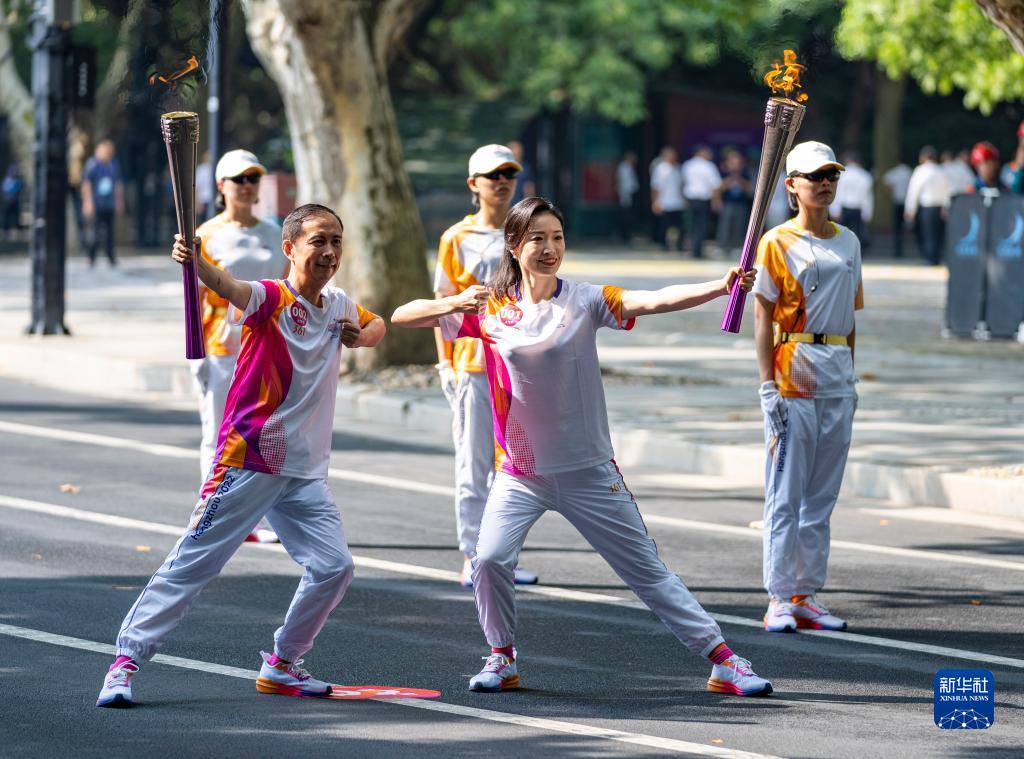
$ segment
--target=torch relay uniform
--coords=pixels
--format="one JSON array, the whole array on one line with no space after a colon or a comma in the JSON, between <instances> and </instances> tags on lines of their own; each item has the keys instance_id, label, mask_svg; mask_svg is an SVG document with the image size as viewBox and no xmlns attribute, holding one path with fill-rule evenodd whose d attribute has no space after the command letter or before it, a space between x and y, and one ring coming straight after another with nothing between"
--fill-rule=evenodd
<instances>
[{"instance_id":1,"label":"torch relay uniform","mask_svg":"<svg viewBox=\"0 0 1024 759\"><path fill-rule=\"evenodd\" d=\"M455 313L439 318L445 339L476 338L484 351L493 415L497 473L486 504L473 566L473 583L480 623L491 648L511 650L517 632L513 570L529 529L547 510L558 511L567 519L689 650L704 657L725 644L718 625L697 602L680 578L667 569L613 458L596 345L598 328L631 329L634 321L622 319L622 288L560 281L551 300L530 305L515 297L490 297L485 314ZM483 671L470 681L470 689L490 692L519 686L515 657L494 652ZM771 692L770 682L754 676L738 689L718 663L708 688L745 695Z\"/></svg>"},{"instance_id":2,"label":"torch relay uniform","mask_svg":"<svg viewBox=\"0 0 1024 759\"><path fill-rule=\"evenodd\" d=\"M455 450L455 508L459 548L465 557L475 554L478 533L494 470L493 424L484 363L484 351L479 339L466 337L454 340L451 358L456 380L454 394L449 400L453 413L453 439ZM443 233L440 243L434 279L434 292L444 296L454 295L473 285L484 284L492 279L504 250L503 230L480 227L475 215L469 215Z\"/></svg>"},{"instance_id":3,"label":"torch relay uniform","mask_svg":"<svg viewBox=\"0 0 1024 759\"><path fill-rule=\"evenodd\" d=\"M754 293L773 303L772 319L775 327L774 379L786 411L785 431L776 437L767 418L765 425L766 454L763 548L763 583L772 600L765 628L775 632L794 625L782 624L776 630L773 614L776 600L785 606L783 617L795 616L795 626L840 629L846 625L817 604L824 616L802 609L800 601L812 598L825 585L830 545L830 519L841 485L850 444L857 399L851 348L845 342L855 326L854 311L863 307L860 242L848 228L830 222L828 237L815 237L793 219L767 232L759 244Z\"/></svg>"},{"instance_id":4,"label":"torch relay uniform","mask_svg":"<svg viewBox=\"0 0 1024 759\"><path fill-rule=\"evenodd\" d=\"M209 476L217 444L217 437L241 342L241 326L231 313L234 309L228 301L206 287L201 287L201 309L206 358L191 361L191 369L198 395L202 432L200 451L200 474L203 479ZM286 261L281 254L281 228L269 220L260 220L253 226L245 227L227 219L223 213L200 225L196 233L201 240L201 254L212 264L226 271L234 278L244 281L270 279L280 275Z\"/></svg>"},{"instance_id":5,"label":"torch relay uniform","mask_svg":"<svg viewBox=\"0 0 1024 759\"><path fill-rule=\"evenodd\" d=\"M340 514L326 483L338 373L342 350L342 320L365 326L376 316L360 307L338 288L324 287L321 306L305 300L284 280L251 281L251 298L241 317L241 347L220 430L214 466L199 495L190 524L128 612L116 640L119 662L130 656L129 668L151 659L209 581L215 577L260 519L266 516L290 556L305 569L282 625L275 632L274 656L267 655L257 686L260 691L322 696L330 688L298 668L300 657L309 650L331 611L339 603L353 577L353 561L344 536ZM130 705L130 690L125 694L116 683L105 685L98 706Z\"/></svg>"}]
</instances>

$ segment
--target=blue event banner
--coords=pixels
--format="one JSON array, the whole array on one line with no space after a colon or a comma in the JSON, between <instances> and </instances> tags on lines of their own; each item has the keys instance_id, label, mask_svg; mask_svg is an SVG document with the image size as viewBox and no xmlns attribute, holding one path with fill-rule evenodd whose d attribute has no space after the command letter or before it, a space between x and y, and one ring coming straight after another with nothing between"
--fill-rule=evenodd
<instances>
[{"instance_id":1,"label":"blue event banner","mask_svg":"<svg viewBox=\"0 0 1024 759\"><path fill-rule=\"evenodd\" d=\"M934 677L934 722L940 729L988 729L994 722L995 688L994 676L991 671L982 669L944 669L937 672Z\"/></svg>"}]
</instances>

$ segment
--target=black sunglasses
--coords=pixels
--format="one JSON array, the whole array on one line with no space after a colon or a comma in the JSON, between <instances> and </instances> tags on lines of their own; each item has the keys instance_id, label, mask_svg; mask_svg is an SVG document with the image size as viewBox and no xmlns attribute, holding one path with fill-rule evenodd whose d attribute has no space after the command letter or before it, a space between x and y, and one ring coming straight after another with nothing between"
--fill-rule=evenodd
<instances>
[{"instance_id":1,"label":"black sunglasses","mask_svg":"<svg viewBox=\"0 0 1024 759\"><path fill-rule=\"evenodd\" d=\"M257 173L250 174L244 174L233 177L228 177L229 180L237 184L258 184L261 179L261 175Z\"/></svg>"},{"instance_id":2,"label":"black sunglasses","mask_svg":"<svg viewBox=\"0 0 1024 759\"><path fill-rule=\"evenodd\" d=\"M503 177L507 179L515 179L520 170L513 167L507 167L505 168L497 169L488 173L480 174L475 176L481 176L493 181L497 181L498 179Z\"/></svg>"},{"instance_id":3,"label":"black sunglasses","mask_svg":"<svg viewBox=\"0 0 1024 759\"><path fill-rule=\"evenodd\" d=\"M794 172L789 176L797 177L801 177L815 183L819 183L825 179L833 183L838 182L841 172L836 169L824 169L809 173Z\"/></svg>"}]
</instances>

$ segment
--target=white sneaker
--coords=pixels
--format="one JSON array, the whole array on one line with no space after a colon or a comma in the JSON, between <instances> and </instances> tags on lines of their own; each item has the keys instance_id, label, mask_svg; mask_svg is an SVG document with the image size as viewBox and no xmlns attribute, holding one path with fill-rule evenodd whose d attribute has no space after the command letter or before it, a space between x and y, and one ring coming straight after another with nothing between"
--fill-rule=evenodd
<instances>
[{"instance_id":1,"label":"white sneaker","mask_svg":"<svg viewBox=\"0 0 1024 759\"><path fill-rule=\"evenodd\" d=\"M797 622L794 616L793 605L788 601L782 600L772 596L764 618L765 630L769 632L796 632Z\"/></svg>"},{"instance_id":2,"label":"white sneaker","mask_svg":"<svg viewBox=\"0 0 1024 759\"><path fill-rule=\"evenodd\" d=\"M493 653L486 658L486 663L482 671L470 679L469 690L479 692L498 692L504 690L518 688L519 684L516 662L505 655L500 653Z\"/></svg>"},{"instance_id":3,"label":"white sneaker","mask_svg":"<svg viewBox=\"0 0 1024 759\"><path fill-rule=\"evenodd\" d=\"M269 665L271 655L261 650L260 654L263 659L263 664L256 682L256 688L259 693L311 697L323 697L331 694L331 684L315 679L305 670L301 668L302 660L291 662L280 661L275 665Z\"/></svg>"},{"instance_id":4,"label":"white sneaker","mask_svg":"<svg viewBox=\"0 0 1024 759\"><path fill-rule=\"evenodd\" d=\"M715 664L707 684L707 691L744 696L752 696L767 695L773 692L772 684L766 679L760 677L753 672L749 661L738 656L734 655L720 664Z\"/></svg>"},{"instance_id":5,"label":"white sneaker","mask_svg":"<svg viewBox=\"0 0 1024 759\"><path fill-rule=\"evenodd\" d=\"M520 585L530 585L538 583L538 575L534 573L517 566L514 569L514 583Z\"/></svg>"},{"instance_id":6,"label":"white sneaker","mask_svg":"<svg viewBox=\"0 0 1024 759\"><path fill-rule=\"evenodd\" d=\"M117 708L127 708L132 706L132 696L130 679L140 669L134 661L125 661L120 666L111 668L105 676L104 683L96 703L96 707Z\"/></svg>"},{"instance_id":7,"label":"white sneaker","mask_svg":"<svg viewBox=\"0 0 1024 759\"><path fill-rule=\"evenodd\" d=\"M464 587L469 588L473 588L472 569L472 560L467 557L464 561L463 567L459 575L458 582Z\"/></svg>"},{"instance_id":8,"label":"white sneaker","mask_svg":"<svg viewBox=\"0 0 1024 759\"><path fill-rule=\"evenodd\" d=\"M245 542L252 542L264 544L269 543L279 543L280 541L277 535L273 530L266 528L261 528L257 527L246 537Z\"/></svg>"},{"instance_id":9,"label":"white sneaker","mask_svg":"<svg viewBox=\"0 0 1024 759\"><path fill-rule=\"evenodd\" d=\"M830 613L828 609L817 601L815 596L811 595L792 605L792 614L795 619L797 627L803 629L838 631L846 629L847 625L846 621Z\"/></svg>"}]
</instances>

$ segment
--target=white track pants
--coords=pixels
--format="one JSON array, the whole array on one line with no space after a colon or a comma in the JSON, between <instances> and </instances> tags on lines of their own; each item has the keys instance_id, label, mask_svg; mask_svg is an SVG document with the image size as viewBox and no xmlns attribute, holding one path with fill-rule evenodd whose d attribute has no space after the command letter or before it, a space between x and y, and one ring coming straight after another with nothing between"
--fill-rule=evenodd
<instances>
[{"instance_id":1,"label":"white track pants","mask_svg":"<svg viewBox=\"0 0 1024 759\"><path fill-rule=\"evenodd\" d=\"M457 376L456 396L452 399L453 421L452 429L455 452L455 506L457 530L460 551L467 556L472 556L476 546L485 505L494 474L494 433L487 375L481 372L460 372Z\"/></svg>"},{"instance_id":2,"label":"white track pants","mask_svg":"<svg viewBox=\"0 0 1024 759\"><path fill-rule=\"evenodd\" d=\"M200 477L203 482L210 476L213 459L215 455L219 431L226 403L227 396L236 363L236 356L208 356L203 359L190 361L190 367L199 400L199 410L202 428L202 437L200 449Z\"/></svg>"},{"instance_id":3,"label":"white track pants","mask_svg":"<svg viewBox=\"0 0 1024 759\"><path fill-rule=\"evenodd\" d=\"M490 645L499 647L513 644L516 630L514 568L529 529L547 509L561 513L608 563L616 573L690 651L703 657L724 641L718 624L706 613L678 576L669 571L658 555L654 540L649 536L637 506L613 461L593 467L544 477L517 477L501 472L496 475L483 518L473 571L474 589L481 626Z\"/></svg>"},{"instance_id":4,"label":"white track pants","mask_svg":"<svg viewBox=\"0 0 1024 759\"><path fill-rule=\"evenodd\" d=\"M773 449L771 433L766 423L765 430L767 451L763 540L763 583L769 595L788 600L791 596L815 593L825 585L830 546L830 518L840 490L851 440L854 398L814 399L784 398L788 412L786 435Z\"/></svg>"},{"instance_id":5,"label":"white track pants","mask_svg":"<svg viewBox=\"0 0 1024 759\"><path fill-rule=\"evenodd\" d=\"M282 625L275 633L275 652L283 659L295 661L309 650L331 611L341 600L353 577L353 560L346 543L339 511L324 480L291 478L228 468L214 493L197 504L189 526L127 614L117 638L117 653L142 661L150 660L202 591L220 571L261 518L266 515L289 555L305 569Z\"/></svg>"}]
</instances>

